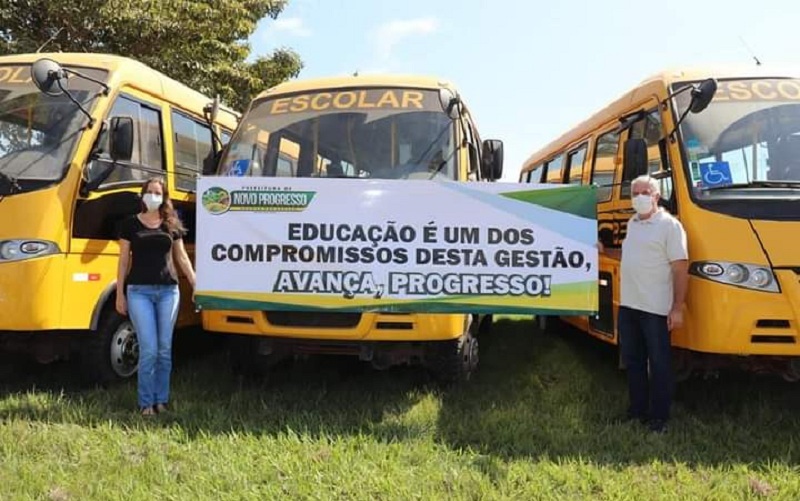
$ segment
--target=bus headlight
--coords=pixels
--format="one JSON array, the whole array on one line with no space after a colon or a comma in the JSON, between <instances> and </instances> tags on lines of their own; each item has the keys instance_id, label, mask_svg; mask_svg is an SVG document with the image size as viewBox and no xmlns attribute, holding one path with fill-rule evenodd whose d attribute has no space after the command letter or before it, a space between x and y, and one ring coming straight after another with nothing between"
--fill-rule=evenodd
<instances>
[{"instance_id":1,"label":"bus headlight","mask_svg":"<svg viewBox=\"0 0 800 501\"><path fill-rule=\"evenodd\" d=\"M690 267L691 274L702 278L721 283L733 285L749 289L772 292L781 292L775 274L768 268L755 264L714 261L705 262L694 262Z\"/></svg>"},{"instance_id":2,"label":"bus headlight","mask_svg":"<svg viewBox=\"0 0 800 501\"><path fill-rule=\"evenodd\" d=\"M749 276L747 268L739 264L730 264L727 268L725 273L728 279L731 283L738 284L745 282Z\"/></svg>"},{"instance_id":3,"label":"bus headlight","mask_svg":"<svg viewBox=\"0 0 800 501\"><path fill-rule=\"evenodd\" d=\"M758 268L752 273L750 277L750 281L755 285L760 288L767 287L773 282L774 278L772 274L769 270L762 268Z\"/></svg>"},{"instance_id":4,"label":"bus headlight","mask_svg":"<svg viewBox=\"0 0 800 501\"><path fill-rule=\"evenodd\" d=\"M56 243L42 240L0 240L0 263L12 261L17 261L59 253L60 249Z\"/></svg>"}]
</instances>

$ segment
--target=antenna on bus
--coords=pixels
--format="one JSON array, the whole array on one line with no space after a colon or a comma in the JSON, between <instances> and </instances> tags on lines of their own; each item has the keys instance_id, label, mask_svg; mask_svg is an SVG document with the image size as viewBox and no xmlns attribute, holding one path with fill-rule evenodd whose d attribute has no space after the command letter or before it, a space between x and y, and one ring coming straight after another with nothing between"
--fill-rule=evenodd
<instances>
[{"instance_id":1,"label":"antenna on bus","mask_svg":"<svg viewBox=\"0 0 800 501\"><path fill-rule=\"evenodd\" d=\"M739 38L742 44L745 48L751 55L755 61L757 66L761 66L761 62L758 58L754 52L747 44L742 36L740 34Z\"/></svg>"},{"instance_id":2,"label":"antenna on bus","mask_svg":"<svg viewBox=\"0 0 800 501\"><path fill-rule=\"evenodd\" d=\"M39 47L36 51L36 53L40 53L44 48L45 47L54 40L55 40L64 28L63 27L58 29L54 35L53 35Z\"/></svg>"}]
</instances>

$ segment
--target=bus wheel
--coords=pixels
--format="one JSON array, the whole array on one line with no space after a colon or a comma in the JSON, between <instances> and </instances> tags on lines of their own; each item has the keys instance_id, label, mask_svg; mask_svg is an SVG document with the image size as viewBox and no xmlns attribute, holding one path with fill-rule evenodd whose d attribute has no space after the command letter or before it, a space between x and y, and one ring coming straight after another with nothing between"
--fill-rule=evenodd
<instances>
[{"instance_id":1,"label":"bus wheel","mask_svg":"<svg viewBox=\"0 0 800 501\"><path fill-rule=\"evenodd\" d=\"M429 370L437 381L444 384L460 383L469 381L476 370L479 362L479 349L478 340L474 333L472 327L458 339L431 343L427 364Z\"/></svg>"},{"instance_id":2,"label":"bus wheel","mask_svg":"<svg viewBox=\"0 0 800 501\"><path fill-rule=\"evenodd\" d=\"M674 382L681 383L690 379L693 375L696 369L695 358L689 350L681 349L673 349L672 354Z\"/></svg>"},{"instance_id":3,"label":"bus wheel","mask_svg":"<svg viewBox=\"0 0 800 501\"><path fill-rule=\"evenodd\" d=\"M279 363L287 359L286 355L283 351L266 354L261 353L260 348L260 344L265 341L262 337L251 335L232 335L230 341L229 350L230 364L232 371L235 376L258 379L263 378L269 375L272 368Z\"/></svg>"},{"instance_id":4,"label":"bus wheel","mask_svg":"<svg viewBox=\"0 0 800 501\"><path fill-rule=\"evenodd\" d=\"M480 319L478 330L478 336L481 337L490 334L493 326L493 315L489 314L484 314Z\"/></svg>"},{"instance_id":5,"label":"bus wheel","mask_svg":"<svg viewBox=\"0 0 800 501\"><path fill-rule=\"evenodd\" d=\"M112 310L108 310L101 320L100 327L96 332L91 334L84 347L83 368L85 374L91 382L99 384L106 384L127 379L133 376L138 369L139 349L138 342L135 331L130 319L121 316Z\"/></svg>"},{"instance_id":6,"label":"bus wheel","mask_svg":"<svg viewBox=\"0 0 800 501\"><path fill-rule=\"evenodd\" d=\"M545 334L558 334L560 329L563 325L559 317L550 315L536 315L534 320L538 329L540 333Z\"/></svg>"},{"instance_id":7,"label":"bus wheel","mask_svg":"<svg viewBox=\"0 0 800 501\"><path fill-rule=\"evenodd\" d=\"M248 335L232 335L229 340L229 353L231 369L234 375L251 377L258 374L258 366L257 359L259 358L256 352L256 344L253 337Z\"/></svg>"},{"instance_id":8,"label":"bus wheel","mask_svg":"<svg viewBox=\"0 0 800 501\"><path fill-rule=\"evenodd\" d=\"M548 317L545 315L536 315L535 318L536 325L540 333L544 333L547 332L548 326Z\"/></svg>"}]
</instances>

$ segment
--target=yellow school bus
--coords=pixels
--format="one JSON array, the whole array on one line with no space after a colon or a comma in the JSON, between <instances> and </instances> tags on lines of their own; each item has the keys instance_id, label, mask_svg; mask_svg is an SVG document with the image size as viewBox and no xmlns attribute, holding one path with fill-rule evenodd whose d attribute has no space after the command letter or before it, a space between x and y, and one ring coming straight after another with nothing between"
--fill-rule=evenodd
<instances>
[{"instance_id":1,"label":"yellow school bus","mask_svg":"<svg viewBox=\"0 0 800 501\"><path fill-rule=\"evenodd\" d=\"M660 182L663 206L683 223L688 237L690 275L684 326L672 333L676 377L681 381L697 373L732 368L779 374L791 382L800 379L800 140L800 68L743 67L738 66L672 69L651 77L529 157L522 167L519 182L597 184L599 240L608 248L619 248L626 233L627 220L632 216L630 180L646 173ZM619 261L601 254L599 315L592 317L574 317L561 319L601 340L617 344L616 316L619 298Z\"/></svg>"},{"instance_id":2,"label":"yellow school bus","mask_svg":"<svg viewBox=\"0 0 800 501\"><path fill-rule=\"evenodd\" d=\"M250 105L221 160L219 175L348 178L355 184L365 179L440 179L454 181L494 181L502 175L502 142L495 140L481 141L474 119L453 85L428 77L391 75L342 77L286 82L260 94ZM492 317L467 314L439 314L254 311L203 310L203 325L207 331L237 335L232 352L236 371L259 372L278 360L295 355L332 353L356 356L380 369L399 364L423 364L441 381L449 382L467 380L478 365L477 331L487 331ZM347 220L349 208L342 207L340 217ZM249 166L246 171L236 171L242 165Z\"/></svg>"},{"instance_id":3,"label":"yellow school bus","mask_svg":"<svg viewBox=\"0 0 800 501\"><path fill-rule=\"evenodd\" d=\"M237 124L237 115L201 94L132 59L98 54L56 53L0 56L0 348L8 352L28 352L44 363L59 359L79 358L86 376L95 382L104 383L133 376L138 364L138 345L130 320L115 314L115 287L118 252L115 227L119 219L140 210L139 192L142 182L153 175L165 178L176 208L188 228L187 249L193 258L196 175L213 172L222 142L228 140ZM201 323L189 296L184 294L178 322L180 327ZM187 282L182 277L181 289L187 291Z\"/></svg>"}]
</instances>

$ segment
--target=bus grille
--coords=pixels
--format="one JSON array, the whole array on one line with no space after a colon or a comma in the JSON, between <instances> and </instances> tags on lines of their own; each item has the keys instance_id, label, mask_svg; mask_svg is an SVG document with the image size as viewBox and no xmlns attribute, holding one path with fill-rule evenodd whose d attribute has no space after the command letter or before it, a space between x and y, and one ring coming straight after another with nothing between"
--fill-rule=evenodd
<instances>
[{"instance_id":1,"label":"bus grille","mask_svg":"<svg viewBox=\"0 0 800 501\"><path fill-rule=\"evenodd\" d=\"M357 326L361 318L361 313L340 313L336 312L332 313L316 312L288 312L270 311L265 313L265 317L270 324L283 327L334 328L351 328Z\"/></svg>"}]
</instances>

